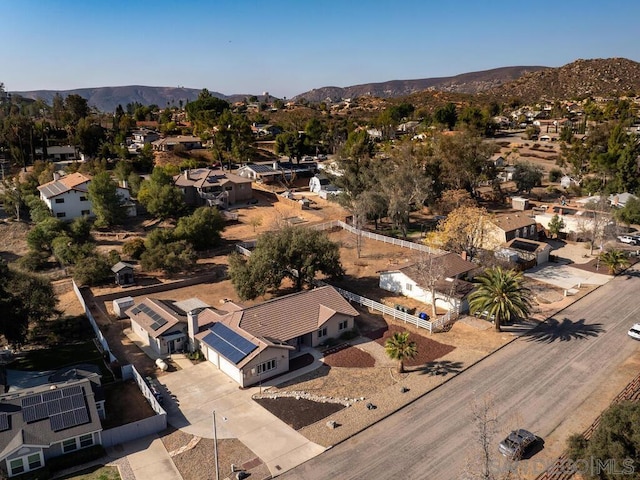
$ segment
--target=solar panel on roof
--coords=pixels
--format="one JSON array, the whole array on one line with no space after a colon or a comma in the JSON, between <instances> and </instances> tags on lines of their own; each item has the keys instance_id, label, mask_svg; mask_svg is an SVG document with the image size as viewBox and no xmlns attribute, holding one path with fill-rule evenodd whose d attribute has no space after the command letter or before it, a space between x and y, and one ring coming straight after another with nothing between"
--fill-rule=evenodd
<instances>
[{"instance_id":1,"label":"solar panel on roof","mask_svg":"<svg viewBox=\"0 0 640 480\"><path fill-rule=\"evenodd\" d=\"M62 398L63 394L61 390L56 389L42 394L42 399L44 402L48 402L57 399Z\"/></svg>"},{"instance_id":2,"label":"solar panel on roof","mask_svg":"<svg viewBox=\"0 0 640 480\"><path fill-rule=\"evenodd\" d=\"M135 307L131 310L131 312L132 314L137 315L141 311L139 307L137 306Z\"/></svg>"},{"instance_id":3,"label":"solar panel on roof","mask_svg":"<svg viewBox=\"0 0 640 480\"><path fill-rule=\"evenodd\" d=\"M210 333L202 340L224 357L235 364L237 364L258 347L251 342L221 323L215 323L210 329Z\"/></svg>"},{"instance_id":4,"label":"solar panel on roof","mask_svg":"<svg viewBox=\"0 0 640 480\"><path fill-rule=\"evenodd\" d=\"M68 396L72 396L80 394L83 394L83 390L81 386L80 385L76 385L74 386L67 387L63 389L62 390L63 396L67 397Z\"/></svg>"},{"instance_id":5,"label":"solar panel on roof","mask_svg":"<svg viewBox=\"0 0 640 480\"><path fill-rule=\"evenodd\" d=\"M40 394L36 394L28 397L23 398L21 402L22 407L31 406L42 402L42 398Z\"/></svg>"},{"instance_id":6,"label":"solar panel on roof","mask_svg":"<svg viewBox=\"0 0 640 480\"><path fill-rule=\"evenodd\" d=\"M1 413L0 414L0 432L5 431L10 429L9 422L9 418L7 414L3 412Z\"/></svg>"},{"instance_id":7,"label":"solar panel on roof","mask_svg":"<svg viewBox=\"0 0 640 480\"><path fill-rule=\"evenodd\" d=\"M58 399L50 401L47 404L48 414L51 415L56 414L61 412L62 410L60 403L61 402Z\"/></svg>"},{"instance_id":8,"label":"solar panel on roof","mask_svg":"<svg viewBox=\"0 0 640 480\"><path fill-rule=\"evenodd\" d=\"M71 397L72 402L72 406L75 408L80 408L85 406L85 402L84 395L80 394L79 395L75 395Z\"/></svg>"}]
</instances>

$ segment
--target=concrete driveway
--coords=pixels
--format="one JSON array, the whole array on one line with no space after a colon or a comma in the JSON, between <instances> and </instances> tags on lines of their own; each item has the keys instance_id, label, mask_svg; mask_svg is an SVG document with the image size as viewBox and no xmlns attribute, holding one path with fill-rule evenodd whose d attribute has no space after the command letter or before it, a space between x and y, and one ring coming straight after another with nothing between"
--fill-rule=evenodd
<instances>
[{"instance_id":1,"label":"concrete driveway","mask_svg":"<svg viewBox=\"0 0 640 480\"><path fill-rule=\"evenodd\" d=\"M169 424L187 433L204 438L213 438L213 411L216 413L217 438L237 438L264 461L273 476L280 474L324 452L325 448L310 441L253 401L251 395L257 391L257 387L243 390L233 381L208 361L161 377L161 382L167 391L164 407L167 411Z\"/></svg>"},{"instance_id":2,"label":"concrete driveway","mask_svg":"<svg viewBox=\"0 0 640 480\"><path fill-rule=\"evenodd\" d=\"M538 281L556 286L566 290L574 288L581 284L588 285L604 285L613 278L612 276L598 273L594 273L567 265L557 264L543 264L543 265L527 270L524 276L529 277ZM602 272L607 272L604 267Z\"/></svg>"}]
</instances>

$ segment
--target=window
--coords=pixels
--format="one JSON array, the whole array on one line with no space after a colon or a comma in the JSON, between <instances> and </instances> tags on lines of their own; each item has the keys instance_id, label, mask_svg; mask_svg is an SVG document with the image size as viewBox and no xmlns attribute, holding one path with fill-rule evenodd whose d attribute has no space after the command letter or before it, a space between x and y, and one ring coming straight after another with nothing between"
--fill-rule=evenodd
<instances>
[{"instance_id":1,"label":"window","mask_svg":"<svg viewBox=\"0 0 640 480\"><path fill-rule=\"evenodd\" d=\"M29 470L33 470L42 467L42 463L39 452L28 456L27 459Z\"/></svg>"},{"instance_id":2,"label":"window","mask_svg":"<svg viewBox=\"0 0 640 480\"><path fill-rule=\"evenodd\" d=\"M81 215L85 216L86 214L87 216L90 215L90 210L82 210L81 213Z\"/></svg>"},{"instance_id":3,"label":"window","mask_svg":"<svg viewBox=\"0 0 640 480\"><path fill-rule=\"evenodd\" d=\"M348 320L346 320L339 323L338 328L340 330L344 330L348 328Z\"/></svg>"},{"instance_id":4,"label":"window","mask_svg":"<svg viewBox=\"0 0 640 480\"><path fill-rule=\"evenodd\" d=\"M327 329L328 328L324 327L318 330L318 338L321 338L327 336Z\"/></svg>"},{"instance_id":5,"label":"window","mask_svg":"<svg viewBox=\"0 0 640 480\"><path fill-rule=\"evenodd\" d=\"M83 202L88 201L88 200L86 196L80 196L80 201Z\"/></svg>"},{"instance_id":6,"label":"window","mask_svg":"<svg viewBox=\"0 0 640 480\"><path fill-rule=\"evenodd\" d=\"M515 232L515 237L518 238L520 237L520 233L519 229L516 229Z\"/></svg>"},{"instance_id":7,"label":"window","mask_svg":"<svg viewBox=\"0 0 640 480\"><path fill-rule=\"evenodd\" d=\"M533 237L535 233L535 225L531 225L530 228L530 236Z\"/></svg>"},{"instance_id":8,"label":"window","mask_svg":"<svg viewBox=\"0 0 640 480\"><path fill-rule=\"evenodd\" d=\"M20 458L12 460L9 463L10 471L10 475L12 476L17 474L22 473L25 471L24 463L23 462L23 458Z\"/></svg>"},{"instance_id":9,"label":"window","mask_svg":"<svg viewBox=\"0 0 640 480\"><path fill-rule=\"evenodd\" d=\"M63 198L56 198L55 201L56 204L61 204L65 202L65 199Z\"/></svg>"},{"instance_id":10,"label":"window","mask_svg":"<svg viewBox=\"0 0 640 480\"><path fill-rule=\"evenodd\" d=\"M73 451L77 449L77 445L75 437L71 439L63 440L62 444L62 448L65 453Z\"/></svg>"},{"instance_id":11,"label":"window","mask_svg":"<svg viewBox=\"0 0 640 480\"><path fill-rule=\"evenodd\" d=\"M85 448L93 445L93 434L87 434L79 437L80 447L81 448Z\"/></svg>"},{"instance_id":12,"label":"window","mask_svg":"<svg viewBox=\"0 0 640 480\"><path fill-rule=\"evenodd\" d=\"M64 212L57 212L56 215L57 218L62 218L66 217L66 213Z\"/></svg>"},{"instance_id":13,"label":"window","mask_svg":"<svg viewBox=\"0 0 640 480\"><path fill-rule=\"evenodd\" d=\"M276 368L276 361L275 359L271 359L266 362L263 363L258 365L257 370L257 374L261 374L268 371L273 370Z\"/></svg>"},{"instance_id":14,"label":"window","mask_svg":"<svg viewBox=\"0 0 640 480\"><path fill-rule=\"evenodd\" d=\"M225 190L228 191L232 191L233 189L233 187L232 186L229 186L225 187Z\"/></svg>"},{"instance_id":15,"label":"window","mask_svg":"<svg viewBox=\"0 0 640 480\"><path fill-rule=\"evenodd\" d=\"M407 283L406 286L406 290L408 291L412 291L412 289L413 285L409 283Z\"/></svg>"}]
</instances>

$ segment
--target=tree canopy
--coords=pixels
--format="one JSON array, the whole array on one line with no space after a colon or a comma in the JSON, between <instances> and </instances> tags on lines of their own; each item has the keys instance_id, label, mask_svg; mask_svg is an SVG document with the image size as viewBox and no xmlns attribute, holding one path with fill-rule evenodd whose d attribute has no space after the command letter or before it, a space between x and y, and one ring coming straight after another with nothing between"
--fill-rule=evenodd
<instances>
[{"instance_id":1,"label":"tree canopy","mask_svg":"<svg viewBox=\"0 0 640 480\"><path fill-rule=\"evenodd\" d=\"M325 232L299 227L287 226L275 232L268 232L259 237L255 248L248 259L236 254L230 258L230 277L239 296L243 299L252 299L265 294L272 289L277 289L286 276L293 277L297 290L301 290L304 282L312 282L320 271L328 277L338 277L345 274L341 264L338 244L331 242Z\"/></svg>"},{"instance_id":2,"label":"tree canopy","mask_svg":"<svg viewBox=\"0 0 640 480\"><path fill-rule=\"evenodd\" d=\"M93 177L88 187L88 196L91 201L93 210L96 217L96 226L105 227L121 224L126 217L126 212L124 208L124 199L118 192L117 187L109 172L103 172Z\"/></svg>"}]
</instances>

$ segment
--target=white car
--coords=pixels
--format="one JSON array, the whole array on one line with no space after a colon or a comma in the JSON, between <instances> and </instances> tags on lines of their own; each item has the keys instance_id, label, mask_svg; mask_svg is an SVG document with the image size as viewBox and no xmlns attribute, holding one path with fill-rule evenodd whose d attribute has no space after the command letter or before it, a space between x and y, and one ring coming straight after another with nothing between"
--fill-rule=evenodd
<instances>
[{"instance_id":1,"label":"white car","mask_svg":"<svg viewBox=\"0 0 640 480\"><path fill-rule=\"evenodd\" d=\"M640 323L636 323L629 329L628 334L631 337L635 339L640 340Z\"/></svg>"},{"instance_id":2,"label":"white car","mask_svg":"<svg viewBox=\"0 0 640 480\"><path fill-rule=\"evenodd\" d=\"M617 238L620 242L632 245L636 245L638 243L636 239L632 236L628 235L622 235L617 237Z\"/></svg>"}]
</instances>

